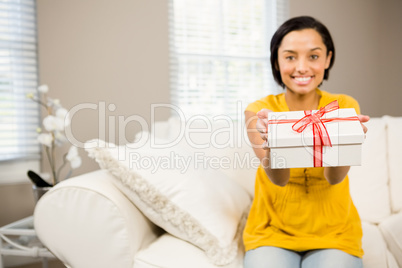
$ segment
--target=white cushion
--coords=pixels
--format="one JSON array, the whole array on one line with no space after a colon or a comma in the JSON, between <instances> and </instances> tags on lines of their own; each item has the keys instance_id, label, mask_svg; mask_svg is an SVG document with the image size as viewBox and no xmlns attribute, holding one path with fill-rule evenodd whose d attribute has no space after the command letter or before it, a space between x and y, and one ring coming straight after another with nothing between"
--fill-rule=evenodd
<instances>
[{"instance_id":1,"label":"white cushion","mask_svg":"<svg viewBox=\"0 0 402 268\"><path fill-rule=\"evenodd\" d=\"M185 268L189 267L200 268L215 268L219 267L209 263L207 258L203 255L201 250L186 242L176 238L167 233L159 238L148 247L136 254L134 267L141 268ZM363 233L363 248L364 252L363 261L364 268L376 268L381 267L396 268L398 267L394 257L389 251L378 227L375 225L365 222L362 223ZM239 251L236 260L229 265L222 267L226 268L243 267L242 261L244 254L243 248L239 246Z\"/></svg>"},{"instance_id":2,"label":"white cushion","mask_svg":"<svg viewBox=\"0 0 402 268\"><path fill-rule=\"evenodd\" d=\"M215 264L224 265L233 261L237 253L237 246L246 218L251 199L246 190L215 168L197 166L191 152L187 151L185 146L179 144L166 148L156 148L149 143L135 149L136 144L130 144L126 146L117 146L96 141L100 146L87 150L90 156L96 159L101 168L107 169L116 178L116 186L153 222L175 236L190 242L202 249ZM177 159L185 160L186 165L180 164ZM95 141L87 142L88 147ZM167 141L159 140L160 144Z\"/></svg>"},{"instance_id":3,"label":"white cushion","mask_svg":"<svg viewBox=\"0 0 402 268\"><path fill-rule=\"evenodd\" d=\"M222 266L217 266L211 263L204 253L200 249L189 243L175 237L169 234L164 234L148 247L135 254L134 267L139 268L218 268L239 268L243 267L243 258L244 254L243 247L239 245L238 249L238 253L235 260L228 265Z\"/></svg>"},{"instance_id":4,"label":"white cushion","mask_svg":"<svg viewBox=\"0 0 402 268\"><path fill-rule=\"evenodd\" d=\"M247 130L244 124L244 120L233 121L230 117L218 116L211 118L203 116L194 116L184 121L177 117L171 117L167 122L156 122L151 132L151 138L157 142L161 140L177 145L184 146L192 153L192 155L199 165L204 165L214 168L218 165L219 170L242 186L252 197L254 194L254 184L256 171L260 163L253 150L247 136ZM138 134L138 138L144 134Z\"/></svg>"},{"instance_id":5,"label":"white cushion","mask_svg":"<svg viewBox=\"0 0 402 268\"><path fill-rule=\"evenodd\" d=\"M351 196L362 220L373 223L377 223L386 218L391 214L390 203L390 198L388 184L387 142L386 141L386 127L385 120L378 118L373 118L366 124L368 129L362 150L362 166L353 166L349 172Z\"/></svg>"},{"instance_id":6,"label":"white cushion","mask_svg":"<svg viewBox=\"0 0 402 268\"><path fill-rule=\"evenodd\" d=\"M388 129L388 148L390 180L390 187L391 203L393 212L396 213L402 211L402 147L402 117L391 117L387 116L386 118Z\"/></svg>"},{"instance_id":7,"label":"white cushion","mask_svg":"<svg viewBox=\"0 0 402 268\"><path fill-rule=\"evenodd\" d=\"M366 222L362 222L363 236L362 240L364 253L363 260L363 264L364 268L393 267L387 265L391 263L395 263L395 260L388 250L385 242L378 227L372 224Z\"/></svg>"},{"instance_id":8,"label":"white cushion","mask_svg":"<svg viewBox=\"0 0 402 268\"><path fill-rule=\"evenodd\" d=\"M379 227L388 245L388 247L391 252L395 257L401 268L402 266L402 212L393 215L382 222Z\"/></svg>"}]
</instances>

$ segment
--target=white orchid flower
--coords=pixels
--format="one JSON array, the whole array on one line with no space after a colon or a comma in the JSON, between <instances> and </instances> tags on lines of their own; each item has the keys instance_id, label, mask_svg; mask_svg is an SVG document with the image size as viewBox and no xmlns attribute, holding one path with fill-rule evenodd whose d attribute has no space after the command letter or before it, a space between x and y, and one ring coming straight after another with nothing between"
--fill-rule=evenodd
<instances>
[{"instance_id":1,"label":"white orchid flower","mask_svg":"<svg viewBox=\"0 0 402 268\"><path fill-rule=\"evenodd\" d=\"M67 117L68 113L68 110L64 108L60 108L56 110L56 117L57 117L63 120L64 122L64 126L69 126L71 123L71 121L69 117Z\"/></svg>"},{"instance_id":2,"label":"white orchid flower","mask_svg":"<svg viewBox=\"0 0 402 268\"><path fill-rule=\"evenodd\" d=\"M48 85L44 84L45 85L42 85L38 87L38 91L42 93L46 93L50 90L49 89Z\"/></svg>"},{"instance_id":3,"label":"white orchid flower","mask_svg":"<svg viewBox=\"0 0 402 268\"><path fill-rule=\"evenodd\" d=\"M53 138L51 134L47 133L43 133L39 134L37 139L39 142L39 143L44 145L48 147L51 147L52 145Z\"/></svg>"},{"instance_id":4,"label":"white orchid flower","mask_svg":"<svg viewBox=\"0 0 402 268\"><path fill-rule=\"evenodd\" d=\"M75 169L81 166L82 161L81 158L78 153L77 147L73 146L71 146L66 157L67 160L69 161L72 168L73 169Z\"/></svg>"},{"instance_id":5,"label":"white orchid flower","mask_svg":"<svg viewBox=\"0 0 402 268\"><path fill-rule=\"evenodd\" d=\"M56 115L58 117L64 119L68 112L65 108L59 108L58 110L57 108Z\"/></svg>"},{"instance_id":6,"label":"white orchid flower","mask_svg":"<svg viewBox=\"0 0 402 268\"><path fill-rule=\"evenodd\" d=\"M71 175L72 169L75 169L81 166L82 162L81 158L76 147L73 145L64 157L62 165L58 167L56 159L57 154L53 154L55 146L61 146L68 141L64 133L66 128L71 124L71 119L68 111L61 104L59 99L53 99L48 96L49 89L48 85L44 84L39 86L38 86L36 91L26 94L26 97L39 104L47 111L48 115L43 118L42 128L38 127L36 130L38 134L37 139L40 145L46 146L46 150L52 149L52 153L47 155L49 162L52 163L53 185L57 184L60 180L60 172L64 167L67 161L70 163L71 169L65 178L67 178Z\"/></svg>"},{"instance_id":7,"label":"white orchid flower","mask_svg":"<svg viewBox=\"0 0 402 268\"><path fill-rule=\"evenodd\" d=\"M44 118L43 123L44 126L47 131L63 131L64 129L64 120L60 118L56 117L52 115L49 115Z\"/></svg>"},{"instance_id":8,"label":"white orchid flower","mask_svg":"<svg viewBox=\"0 0 402 268\"><path fill-rule=\"evenodd\" d=\"M77 156L77 157L71 160L70 163L72 169L75 169L81 166L82 162L81 157Z\"/></svg>"},{"instance_id":9,"label":"white orchid flower","mask_svg":"<svg viewBox=\"0 0 402 268\"><path fill-rule=\"evenodd\" d=\"M70 161L72 159L77 156L78 156L78 151L76 147L75 146L71 146L66 157L66 159Z\"/></svg>"}]
</instances>

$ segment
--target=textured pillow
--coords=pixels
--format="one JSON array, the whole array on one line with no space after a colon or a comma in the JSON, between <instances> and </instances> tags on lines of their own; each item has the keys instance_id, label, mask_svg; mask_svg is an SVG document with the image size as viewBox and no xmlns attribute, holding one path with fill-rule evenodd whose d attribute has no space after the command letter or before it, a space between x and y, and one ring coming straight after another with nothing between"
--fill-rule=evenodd
<instances>
[{"instance_id":1,"label":"textured pillow","mask_svg":"<svg viewBox=\"0 0 402 268\"><path fill-rule=\"evenodd\" d=\"M106 169L114 176L117 187L153 222L174 236L189 242L202 249L213 263L217 265L225 265L234 260L237 254L239 241L251 201L248 193L242 187L218 170L202 165L196 155L189 147L178 144L170 148L155 148L148 143L136 149L134 144L129 144L125 146L117 146L97 140L93 140L86 143L88 154L97 161L102 169ZM97 143L96 147L92 146Z\"/></svg>"},{"instance_id":2,"label":"textured pillow","mask_svg":"<svg viewBox=\"0 0 402 268\"><path fill-rule=\"evenodd\" d=\"M171 117L166 121L159 121L152 124L151 133L147 131L137 133L135 140L138 142L145 137L149 136L157 142L162 139L164 143L179 143L181 147L186 146L193 152L206 158L210 157L210 163L214 164L214 160L221 159L220 171L246 189L250 196L254 196L254 187L256 172L260 162L258 158L255 154L247 136L247 130L244 124L244 120L236 121L231 121L226 117L217 117L217 119L210 119L198 116L198 120L187 120L184 124L179 117Z\"/></svg>"}]
</instances>

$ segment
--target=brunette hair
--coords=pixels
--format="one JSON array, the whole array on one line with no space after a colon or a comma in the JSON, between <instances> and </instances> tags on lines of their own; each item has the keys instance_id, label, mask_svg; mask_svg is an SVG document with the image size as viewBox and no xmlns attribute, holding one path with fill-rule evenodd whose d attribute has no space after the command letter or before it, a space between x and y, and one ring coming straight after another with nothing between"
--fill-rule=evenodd
<instances>
[{"instance_id":1,"label":"brunette hair","mask_svg":"<svg viewBox=\"0 0 402 268\"><path fill-rule=\"evenodd\" d=\"M327 80L329 76L329 71L334 64L335 56L335 49L333 41L329 31L321 22L309 16L301 16L292 18L283 23L277 30L273 36L271 40L270 49L271 54L270 57L271 65L273 76L275 80L280 86L284 88L285 86L282 80L280 73L278 61L278 50L285 35L293 31L298 31L306 29L314 29L319 33L322 38L322 40L327 49L327 56L332 51L332 56L329 67L325 71L324 76L324 80Z\"/></svg>"}]
</instances>

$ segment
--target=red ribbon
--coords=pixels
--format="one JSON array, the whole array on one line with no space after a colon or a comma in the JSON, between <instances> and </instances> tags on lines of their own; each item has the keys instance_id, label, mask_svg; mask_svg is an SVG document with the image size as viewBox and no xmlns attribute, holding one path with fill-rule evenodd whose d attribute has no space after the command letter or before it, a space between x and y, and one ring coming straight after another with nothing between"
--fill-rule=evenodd
<instances>
[{"instance_id":1,"label":"red ribbon","mask_svg":"<svg viewBox=\"0 0 402 268\"><path fill-rule=\"evenodd\" d=\"M314 163L314 167L322 167L322 146L328 146L332 147L332 143L324 123L330 122L341 121L347 121L360 120L357 116L342 118L330 118L326 119L321 117L329 112L339 109L338 101L336 100L321 108L314 113L310 110L304 111L305 115L303 118L299 119L272 120L268 120L268 124L294 123L292 127L293 130L299 133L303 132L311 123L312 127L314 140L313 149Z\"/></svg>"}]
</instances>

